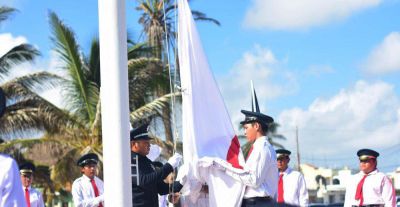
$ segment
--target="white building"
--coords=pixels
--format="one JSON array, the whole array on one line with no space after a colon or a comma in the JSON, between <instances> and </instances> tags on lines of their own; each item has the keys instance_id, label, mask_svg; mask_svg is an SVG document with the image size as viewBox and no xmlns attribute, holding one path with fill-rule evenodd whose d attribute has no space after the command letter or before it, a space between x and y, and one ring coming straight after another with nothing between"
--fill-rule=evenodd
<instances>
[{"instance_id":1,"label":"white building","mask_svg":"<svg viewBox=\"0 0 400 207\"><path fill-rule=\"evenodd\" d=\"M301 164L301 170L304 175L306 183L309 193L309 198L311 203L343 203L345 198L345 194L346 184L350 178L351 174L351 170L346 167L342 169L338 170L314 166L309 164Z\"/></svg>"}]
</instances>

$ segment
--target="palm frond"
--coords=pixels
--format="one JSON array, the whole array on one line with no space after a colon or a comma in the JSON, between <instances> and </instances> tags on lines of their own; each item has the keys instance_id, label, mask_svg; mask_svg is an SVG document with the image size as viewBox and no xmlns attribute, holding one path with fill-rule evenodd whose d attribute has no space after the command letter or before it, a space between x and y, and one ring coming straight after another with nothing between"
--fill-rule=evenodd
<instances>
[{"instance_id":1,"label":"palm frond","mask_svg":"<svg viewBox=\"0 0 400 207\"><path fill-rule=\"evenodd\" d=\"M0 144L0 151L4 153L9 153L16 148L22 149L31 147L36 144L41 143L45 140L39 139L13 139Z\"/></svg>"},{"instance_id":2,"label":"palm frond","mask_svg":"<svg viewBox=\"0 0 400 207\"><path fill-rule=\"evenodd\" d=\"M10 99L7 105L4 116L0 118L2 125L0 125L0 132L7 134L23 135L31 132L32 130L37 133L39 131L44 130L48 133L54 133L67 130L69 128L82 127L82 124L72 115L66 111L60 109L41 97L31 91L17 82L10 81L3 85L1 85L8 99Z\"/></svg>"},{"instance_id":3,"label":"palm frond","mask_svg":"<svg viewBox=\"0 0 400 207\"><path fill-rule=\"evenodd\" d=\"M28 44L21 44L19 45L14 47L5 54L4 55L0 57L0 78L2 78L7 75L9 74L9 69L10 71L11 67L25 62L29 62L33 61L35 57L40 55L40 52L32 46Z\"/></svg>"},{"instance_id":4,"label":"palm frond","mask_svg":"<svg viewBox=\"0 0 400 207\"><path fill-rule=\"evenodd\" d=\"M140 43L136 44L132 44L134 45L130 47L128 49L128 60L139 59L137 58L143 57L151 53L153 49L152 47L147 46L147 43Z\"/></svg>"},{"instance_id":5,"label":"palm frond","mask_svg":"<svg viewBox=\"0 0 400 207\"><path fill-rule=\"evenodd\" d=\"M79 53L79 46L76 41L73 31L60 20L54 12L50 12L50 22L52 29L53 37L52 39L56 47L56 51L61 57L65 64L65 68L68 72L71 79L69 83L65 85L69 107L72 111L80 116L82 120L87 120L90 124L94 119L96 106L98 98L98 94L99 90L96 84L86 78L84 69L89 67L83 65L82 59Z\"/></svg>"},{"instance_id":6,"label":"palm frond","mask_svg":"<svg viewBox=\"0 0 400 207\"><path fill-rule=\"evenodd\" d=\"M92 41L89 56L88 65L89 75L88 79L93 82L99 87L101 86L100 81L100 53L99 40L96 38L95 37Z\"/></svg>"},{"instance_id":7,"label":"palm frond","mask_svg":"<svg viewBox=\"0 0 400 207\"><path fill-rule=\"evenodd\" d=\"M17 84L17 83L24 87L25 87L33 91L37 91L38 92L50 89L57 86L61 83L65 81L67 81L62 77L58 76L58 75L46 72L39 72L35 73L31 73L23 76L17 77L5 83L6 84L11 84L9 85Z\"/></svg>"},{"instance_id":8,"label":"palm frond","mask_svg":"<svg viewBox=\"0 0 400 207\"><path fill-rule=\"evenodd\" d=\"M207 15L201 12L192 10L192 12L194 20L198 20L211 22L217 25L218 26L220 26L221 25L219 21L213 18L210 18L206 16Z\"/></svg>"},{"instance_id":9,"label":"palm frond","mask_svg":"<svg viewBox=\"0 0 400 207\"><path fill-rule=\"evenodd\" d=\"M5 6L1 6L0 9L0 22L1 22L9 18L9 16L13 14L13 13L17 11L15 8L13 8Z\"/></svg>"},{"instance_id":10,"label":"palm frond","mask_svg":"<svg viewBox=\"0 0 400 207\"><path fill-rule=\"evenodd\" d=\"M157 114L161 116L163 108L169 106L169 102L171 97L175 96L179 96L182 94L179 92L175 93L172 93L168 94L156 99L149 103L141 107L130 113L130 119L133 126L136 122L140 122L141 120L154 115Z\"/></svg>"},{"instance_id":11,"label":"palm frond","mask_svg":"<svg viewBox=\"0 0 400 207\"><path fill-rule=\"evenodd\" d=\"M64 185L67 183L80 176L80 168L76 165L76 161L79 157L79 150L75 148L71 148L67 153L66 152L62 159L59 159L57 163L51 167L51 178L54 182L59 184L60 185Z\"/></svg>"}]
</instances>

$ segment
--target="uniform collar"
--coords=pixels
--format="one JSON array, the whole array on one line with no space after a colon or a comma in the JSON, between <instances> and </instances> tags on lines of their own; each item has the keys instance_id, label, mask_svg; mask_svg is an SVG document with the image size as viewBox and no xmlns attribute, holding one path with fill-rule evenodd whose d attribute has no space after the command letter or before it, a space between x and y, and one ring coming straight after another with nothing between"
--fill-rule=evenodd
<instances>
[{"instance_id":1,"label":"uniform collar","mask_svg":"<svg viewBox=\"0 0 400 207\"><path fill-rule=\"evenodd\" d=\"M82 177L83 179L90 182L91 180L89 177L83 174ZM93 179L95 180L96 175L95 177L94 175Z\"/></svg>"},{"instance_id":2,"label":"uniform collar","mask_svg":"<svg viewBox=\"0 0 400 207\"><path fill-rule=\"evenodd\" d=\"M285 174L286 175L291 173L292 171L292 170L289 166L285 171L281 173L280 171L279 174Z\"/></svg>"},{"instance_id":3,"label":"uniform collar","mask_svg":"<svg viewBox=\"0 0 400 207\"><path fill-rule=\"evenodd\" d=\"M377 168L376 169L368 174L369 175L373 175L378 173L379 171ZM360 171L361 176L362 175L367 175L362 171Z\"/></svg>"},{"instance_id":4,"label":"uniform collar","mask_svg":"<svg viewBox=\"0 0 400 207\"><path fill-rule=\"evenodd\" d=\"M256 139L254 143L254 144L258 143L263 142L265 141L267 137L266 136L262 136L258 138L256 138Z\"/></svg>"},{"instance_id":5,"label":"uniform collar","mask_svg":"<svg viewBox=\"0 0 400 207\"><path fill-rule=\"evenodd\" d=\"M147 156L144 156L138 153L131 151L132 155L133 156L137 155L137 156L145 158L147 158Z\"/></svg>"},{"instance_id":6,"label":"uniform collar","mask_svg":"<svg viewBox=\"0 0 400 207\"><path fill-rule=\"evenodd\" d=\"M31 186L29 186L27 187L30 192L31 190ZM24 186L22 186L22 187L25 192L26 187Z\"/></svg>"}]
</instances>

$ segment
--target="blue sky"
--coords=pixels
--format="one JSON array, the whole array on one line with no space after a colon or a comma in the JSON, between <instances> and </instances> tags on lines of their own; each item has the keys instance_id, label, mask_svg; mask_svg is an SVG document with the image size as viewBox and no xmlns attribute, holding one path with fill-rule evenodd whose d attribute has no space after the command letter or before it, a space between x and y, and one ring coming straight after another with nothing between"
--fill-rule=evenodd
<instances>
[{"instance_id":1,"label":"blue sky","mask_svg":"<svg viewBox=\"0 0 400 207\"><path fill-rule=\"evenodd\" d=\"M356 151L361 148L373 148L381 153L380 168L385 171L392 171L400 166L400 159L397 155L400 148L400 14L400 0L360 0L338 1L299 0L295 2L287 0L214 1L208 0L192 0L191 5L192 9L201 11L221 22L221 27L208 23L198 22L197 24L205 51L235 125L243 118L239 111L250 107L250 80L254 81L262 111L273 116L280 125L279 132L287 137L287 141L280 141L287 148L295 152L295 127L299 128L300 151L302 155L302 161L323 166L340 167L344 165L357 167ZM16 44L26 42L37 46L42 53L35 65L19 67L16 75L37 70L56 71L57 60L51 50L50 33L47 14L49 10L55 11L61 19L75 31L82 49L86 52L92 38L98 34L97 0L78 1L74 0L42 0L38 1L26 0L2 0L2 4L13 6L20 12L0 26L0 54ZM137 23L137 14L135 8L135 1L130 0L126 2L127 8L127 21L130 37L135 40L139 37L141 28ZM54 90L43 94L54 102L60 102L61 98L54 98Z\"/></svg>"}]
</instances>

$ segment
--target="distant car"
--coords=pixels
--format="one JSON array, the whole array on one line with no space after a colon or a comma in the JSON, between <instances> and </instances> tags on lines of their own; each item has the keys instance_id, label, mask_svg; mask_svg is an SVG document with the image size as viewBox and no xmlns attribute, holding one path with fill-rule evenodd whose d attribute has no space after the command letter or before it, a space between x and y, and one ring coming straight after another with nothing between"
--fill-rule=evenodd
<instances>
[{"instance_id":1,"label":"distant car","mask_svg":"<svg viewBox=\"0 0 400 207\"><path fill-rule=\"evenodd\" d=\"M344 205L344 203L331 203L333 204L329 204L326 206L333 207L343 207Z\"/></svg>"},{"instance_id":2,"label":"distant car","mask_svg":"<svg viewBox=\"0 0 400 207\"><path fill-rule=\"evenodd\" d=\"M309 207L326 207L326 205L322 203L311 203L310 202Z\"/></svg>"}]
</instances>

